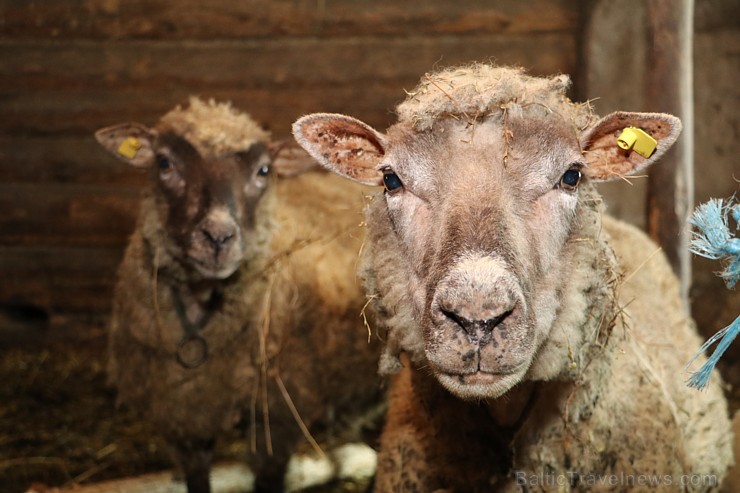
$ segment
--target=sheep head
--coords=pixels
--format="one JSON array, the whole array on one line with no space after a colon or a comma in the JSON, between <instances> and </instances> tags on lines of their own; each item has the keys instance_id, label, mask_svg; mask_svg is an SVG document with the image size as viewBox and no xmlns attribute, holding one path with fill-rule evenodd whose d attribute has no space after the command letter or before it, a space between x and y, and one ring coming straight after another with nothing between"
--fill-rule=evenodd
<instances>
[{"instance_id":1,"label":"sheep head","mask_svg":"<svg viewBox=\"0 0 740 493\"><path fill-rule=\"evenodd\" d=\"M193 97L187 110L177 108L165 115L154 128L135 123L126 123L101 129L96 134L97 141L115 156L135 167L148 169L167 252L196 275L206 279L225 279L236 271L243 260L248 246L248 238L255 230L255 208L266 189L272 160L268 148L268 134L262 130L246 115L238 113L227 104L205 103Z\"/></svg>"},{"instance_id":2,"label":"sheep head","mask_svg":"<svg viewBox=\"0 0 740 493\"><path fill-rule=\"evenodd\" d=\"M545 79L526 76L518 70L476 66L467 71L458 69L427 77L399 108L400 121L384 134L353 118L334 114L312 114L299 119L292 128L298 142L325 167L338 174L367 185L385 187L382 196L373 201L368 212L369 250L372 255L373 285L381 299L391 291L401 289L385 307L387 318L407 309L406 327L391 326L388 330L411 332L405 335L389 334L389 339L402 341L400 349L426 361L440 383L455 395L467 399L496 398L524 379L544 347L562 308L559 300L577 261L572 254L583 196L592 196L588 182L610 180L640 170L658 159L672 144L680 131L680 120L667 114L615 113L597 121L587 107L571 103L564 95L568 78ZM639 128L657 141L657 148L646 157L617 143L624 128Z\"/></svg>"}]
</instances>

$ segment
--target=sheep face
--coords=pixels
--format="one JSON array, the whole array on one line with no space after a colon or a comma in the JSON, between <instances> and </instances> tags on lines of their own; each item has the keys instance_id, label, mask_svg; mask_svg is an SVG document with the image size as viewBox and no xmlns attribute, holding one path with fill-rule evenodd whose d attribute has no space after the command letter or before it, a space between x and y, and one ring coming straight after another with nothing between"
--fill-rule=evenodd
<instances>
[{"instance_id":1,"label":"sheep face","mask_svg":"<svg viewBox=\"0 0 740 493\"><path fill-rule=\"evenodd\" d=\"M555 316L561 269L568 269L563 248L574 218L577 190L585 163L577 138L563 121L527 122L511 118L505 130L501 121L490 119L472 129L450 120L423 135L389 133L399 144L392 147L381 167L386 188L385 203L391 226L409 263L415 316L420 322L426 357L440 382L454 393L464 396L495 396L507 390L524 376L540 344L547 336ZM509 133L520 136L514 145L510 141Z\"/></svg>"},{"instance_id":2,"label":"sheep face","mask_svg":"<svg viewBox=\"0 0 740 493\"><path fill-rule=\"evenodd\" d=\"M667 115L613 114L582 134L564 117L544 111L534 115L497 112L473 124L454 118L441 118L429 128L420 131L408 122L400 122L383 135L359 121L344 116L321 114L305 116L293 125L297 140L324 166L342 175L369 185L384 185L383 197L369 208L368 227L380 233L368 237L381 238L385 249L392 245L393 252L373 253L383 258L374 262L377 278L385 275L380 269L402 270L406 284L400 303L411 303L411 327L392 327L388 330L416 331L422 341L424 356L439 382L451 392L464 399L496 398L524 379L558 316L558 301L572 265L567 247L577 228L579 191L583 181L608 179L631 172L652 162L674 141L681 123ZM644 128L661 142L658 150L648 159L618 148L616 139L622 129L632 124Z\"/></svg>"},{"instance_id":3,"label":"sheep face","mask_svg":"<svg viewBox=\"0 0 740 493\"><path fill-rule=\"evenodd\" d=\"M161 227L165 233L164 244L169 254L205 279L225 279L236 271L246 255L248 247L247 241L255 226L255 209L268 184L270 158L266 148L261 142L255 142L247 150L215 154L166 127L150 129L138 124L125 124L100 130L96 135L99 142L116 156L135 166L149 169Z\"/></svg>"}]
</instances>

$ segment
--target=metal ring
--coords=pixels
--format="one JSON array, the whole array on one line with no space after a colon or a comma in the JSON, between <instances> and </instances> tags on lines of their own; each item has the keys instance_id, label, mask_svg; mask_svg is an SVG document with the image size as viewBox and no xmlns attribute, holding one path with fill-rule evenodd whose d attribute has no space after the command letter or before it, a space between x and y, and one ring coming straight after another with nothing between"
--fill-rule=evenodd
<instances>
[{"instance_id":1,"label":"metal ring","mask_svg":"<svg viewBox=\"0 0 740 493\"><path fill-rule=\"evenodd\" d=\"M179 364L185 368L192 369L199 367L208 359L208 345L204 338L198 335L184 336L178 344L176 358ZM187 353L193 353L195 350L196 358L191 358L185 359L186 347L188 348Z\"/></svg>"}]
</instances>

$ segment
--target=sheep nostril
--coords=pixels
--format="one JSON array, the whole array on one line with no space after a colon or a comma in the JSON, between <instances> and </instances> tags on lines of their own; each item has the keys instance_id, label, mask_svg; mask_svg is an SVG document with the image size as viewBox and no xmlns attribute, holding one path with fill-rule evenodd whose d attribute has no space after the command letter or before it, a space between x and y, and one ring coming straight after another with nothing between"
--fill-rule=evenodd
<instances>
[{"instance_id":1,"label":"sheep nostril","mask_svg":"<svg viewBox=\"0 0 740 493\"><path fill-rule=\"evenodd\" d=\"M474 336L479 332L483 335L490 335L494 329L498 326L508 317L514 312L513 308L498 315L488 319L472 320L468 319L453 311L442 309L441 312L447 318L463 329L469 335Z\"/></svg>"},{"instance_id":2,"label":"sheep nostril","mask_svg":"<svg viewBox=\"0 0 740 493\"><path fill-rule=\"evenodd\" d=\"M513 308L508 310L493 318L482 321L485 326L486 330L490 332L497 327L507 318L513 313L514 309Z\"/></svg>"},{"instance_id":3,"label":"sheep nostril","mask_svg":"<svg viewBox=\"0 0 740 493\"><path fill-rule=\"evenodd\" d=\"M229 232L219 232L211 231L207 229L203 229L202 231L206 239L213 244L216 248L221 248L230 242L234 238L235 234L233 231Z\"/></svg>"},{"instance_id":4,"label":"sheep nostril","mask_svg":"<svg viewBox=\"0 0 740 493\"><path fill-rule=\"evenodd\" d=\"M470 333L474 328L474 321L469 320L455 312L450 310L441 309L442 314L447 318L466 331L464 332Z\"/></svg>"}]
</instances>

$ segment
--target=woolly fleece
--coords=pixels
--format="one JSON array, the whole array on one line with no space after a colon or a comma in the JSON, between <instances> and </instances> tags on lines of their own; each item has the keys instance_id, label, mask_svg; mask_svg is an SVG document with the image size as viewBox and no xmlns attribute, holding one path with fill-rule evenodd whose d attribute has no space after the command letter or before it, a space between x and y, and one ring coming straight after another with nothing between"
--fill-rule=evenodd
<instances>
[{"instance_id":1,"label":"woolly fleece","mask_svg":"<svg viewBox=\"0 0 740 493\"><path fill-rule=\"evenodd\" d=\"M423 336L411 307L408 265L389 222L383 197L375 196L367 209L368 241L363 251L360 273L387 338L381 362L381 373L395 375L390 397L390 410L381 444L376 492L442 488L448 491L522 491L513 473L523 472L538 481L535 491L606 491L614 489L587 484L589 476L660 474L674 482L660 486L657 491L675 491L683 474L703 475L721 481L732 461L732 436L720 380L715 371L707 391L701 395L685 386L683 365L700 344L693 322L686 314L679 297L678 282L657 246L638 230L604 215L598 193L588 184L581 184L576 226L571 233L563 261L569 264L570 277L564 284L556 321L522 383L500 399L483 405L461 401L443 390L425 368ZM572 104L564 95L569 80L564 75L547 79L528 77L518 69L474 65L427 76L398 108L399 122L388 133L396 135L428 132L439 120L455 119L463 125L485 118L502 118L515 112L526 117L543 118L555 111L581 131L598 120L587 105ZM715 491L717 484L686 485L684 491ZM655 491L651 488L619 483L630 491ZM531 396L530 404L517 407L519 393ZM570 481L545 483L547 476ZM516 423L497 424L521 416Z\"/></svg>"},{"instance_id":2,"label":"woolly fleece","mask_svg":"<svg viewBox=\"0 0 740 493\"><path fill-rule=\"evenodd\" d=\"M118 271L109 344L108 380L118 388L118 402L134 409L170 443L192 448L197 453L220 433L243 420L249 427L249 464L266 490L280 489L283 471L294 448L306 440L277 384L279 379L309 430L321 431L341 440L358 438L344 435L348 422L372 408L382 399L377 377L377 339L369 343L360 315L365 299L353 273L364 234L359 226L363 201L360 187L324 173L309 172L290 179L273 178L256 208L254 231L247 235L246 257L239 271L221 283L223 303L198 333L208 343L209 357L199 368L187 369L176 362L177 347L184 334L174 303L172 289L193 281L191 274L166 246L171 241L165 228L166 201L152 187L141 205L139 219ZM184 135L203 153L222 154L243 149L268 137L247 115L236 112L230 105L191 99L189 109L177 108L165 116L156 129L171 128ZM203 459L198 455L175 457L180 466Z\"/></svg>"},{"instance_id":3,"label":"woolly fleece","mask_svg":"<svg viewBox=\"0 0 740 493\"><path fill-rule=\"evenodd\" d=\"M265 130L247 114L233 108L229 102L219 103L212 99L205 101L191 95L188 107L184 109L179 105L165 115L160 120L161 124L170 128L196 146L201 155L221 155L231 152L249 149L256 142L268 143L270 139L270 133Z\"/></svg>"},{"instance_id":4,"label":"woolly fleece","mask_svg":"<svg viewBox=\"0 0 740 493\"><path fill-rule=\"evenodd\" d=\"M525 74L523 69L482 64L475 64L464 67L452 68L423 76L418 85L397 108L399 122L411 123L416 131L428 130L439 118L450 117L466 120L471 123L504 110L513 114L520 114L526 110L542 114L555 112L571 122L580 130L589 126L595 119L589 104L574 104L564 95L570 84L570 78L566 75L557 75L550 78L535 77Z\"/></svg>"}]
</instances>

